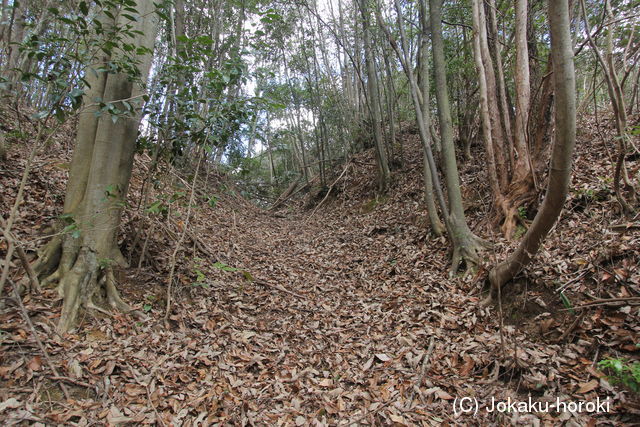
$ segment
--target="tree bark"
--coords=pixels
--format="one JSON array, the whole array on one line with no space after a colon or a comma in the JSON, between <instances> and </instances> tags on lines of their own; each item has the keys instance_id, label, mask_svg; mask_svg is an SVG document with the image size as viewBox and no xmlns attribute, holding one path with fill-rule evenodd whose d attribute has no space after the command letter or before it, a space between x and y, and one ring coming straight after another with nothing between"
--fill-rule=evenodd
<instances>
[{"instance_id":1,"label":"tree bark","mask_svg":"<svg viewBox=\"0 0 640 427\"><path fill-rule=\"evenodd\" d=\"M527 124L529 116L530 94L529 57L527 41L527 18L528 4L527 0L516 0L515 34L516 54L516 66L515 81L516 103L514 138L514 147L516 156L508 191L503 201L502 211L504 216L502 227L503 235L509 239L513 236L517 222L520 218L519 208L535 198L533 174L529 148L527 142Z\"/></svg>"},{"instance_id":2,"label":"tree bark","mask_svg":"<svg viewBox=\"0 0 640 427\"><path fill-rule=\"evenodd\" d=\"M509 281L529 263L535 255L552 227L558 219L566 198L571 174L572 155L574 150L576 129L575 94L575 75L573 57L573 49L570 31L569 9L567 0L548 0L548 18L550 23L551 45L551 52L553 60L553 76L556 98L556 108L554 117L555 131L555 140L552 153L548 187L541 207L534 219L533 223L523 238L517 249L504 261L493 268L489 274L492 294L496 294L499 288ZM490 295L485 304L491 301Z\"/></svg>"},{"instance_id":3,"label":"tree bark","mask_svg":"<svg viewBox=\"0 0 640 427\"><path fill-rule=\"evenodd\" d=\"M473 233L470 229L465 218L453 138L453 131L446 75L446 66L444 52L444 44L442 34L442 0L429 0L433 63L436 88L437 107L441 133L442 157L449 203L449 214L447 220L450 224L451 239L453 247L452 264L452 272L456 272L460 265L464 261L468 270L479 263L479 253L486 243Z\"/></svg>"},{"instance_id":4,"label":"tree bark","mask_svg":"<svg viewBox=\"0 0 640 427\"><path fill-rule=\"evenodd\" d=\"M425 127L429 127L432 122L429 101L430 97L430 93L428 41L429 37L428 30L429 26L428 19L428 15L425 2L421 1L419 10L421 27L420 42L419 65L419 85L421 92L421 97L422 101L421 106L423 119ZM434 185L431 170L428 159L428 147L426 146L432 142L429 132L425 130L425 135L428 139L421 138L423 154L423 178L425 183L424 188L424 196L431 229L435 236L441 236L444 231L444 226L441 221L437 211L437 207L434 195Z\"/></svg>"},{"instance_id":5,"label":"tree bark","mask_svg":"<svg viewBox=\"0 0 640 427\"><path fill-rule=\"evenodd\" d=\"M64 212L71 220L80 235L68 234L54 238L42 251L33 268L41 277L49 275L42 285L57 282L59 291L64 298L62 313L58 326L59 331L65 332L73 328L80 307L93 308L104 311L100 306L104 303L115 309L130 311L129 306L119 297L112 267L126 263L117 245L117 235L132 170L137 131L141 116L137 109L114 119L110 113L96 115L97 108L92 104L96 97L122 111L128 111L124 100L133 103L142 96L142 87L133 81L131 76L121 73L94 72L90 70L85 73L90 87L85 88L84 109L80 117L76 143L65 200ZM155 6L151 0L139 2L139 20L131 25L143 33L126 41L152 50L155 41L157 20L154 12ZM146 80L151 64L151 55L147 53L139 58L138 68L142 82ZM120 26L132 23L121 15L116 14L117 22L103 15L102 22Z\"/></svg>"},{"instance_id":6,"label":"tree bark","mask_svg":"<svg viewBox=\"0 0 640 427\"><path fill-rule=\"evenodd\" d=\"M386 150L382 133L380 105L379 100L378 77L376 71L372 48L370 21L370 13L368 7L367 0L360 0L359 6L362 17L363 27L363 40L366 66L367 70L367 97L371 120L373 124L374 136L376 151L376 157L378 169L378 191L384 193L388 190L391 179Z\"/></svg>"}]
</instances>

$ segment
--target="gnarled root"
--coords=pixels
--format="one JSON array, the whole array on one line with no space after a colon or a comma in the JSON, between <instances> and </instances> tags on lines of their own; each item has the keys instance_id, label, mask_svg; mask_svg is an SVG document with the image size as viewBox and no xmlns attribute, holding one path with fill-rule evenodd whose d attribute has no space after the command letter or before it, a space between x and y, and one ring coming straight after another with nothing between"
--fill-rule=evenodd
<instances>
[{"instance_id":1,"label":"gnarled root","mask_svg":"<svg viewBox=\"0 0 640 427\"><path fill-rule=\"evenodd\" d=\"M32 267L35 273L40 277L46 276L55 270L59 263L62 253L62 248L63 236L56 236L50 240L48 244L41 248L38 252L38 259L33 263Z\"/></svg>"},{"instance_id":2,"label":"gnarled root","mask_svg":"<svg viewBox=\"0 0 640 427\"><path fill-rule=\"evenodd\" d=\"M54 244L48 244L43 252L48 259L38 262L40 272L50 272L53 262L47 260L55 259L57 263L57 268L43 280L43 285L51 285L57 282L57 291L64 300L60 319L57 328L60 333L68 332L74 325L81 308L92 309L107 315L111 315L109 311L103 307L107 304L112 309L145 317L141 313L134 311L129 305L124 302L117 291L114 273L111 267L100 268L96 253L86 246L79 247L75 241L71 240L61 241ZM57 256L47 255L57 253Z\"/></svg>"},{"instance_id":3,"label":"gnarled root","mask_svg":"<svg viewBox=\"0 0 640 427\"><path fill-rule=\"evenodd\" d=\"M95 254L86 247L81 248L77 258L73 266L60 280L59 288L63 294L64 300L61 316L57 329L60 333L68 332L74 324L79 310L82 305L87 306L87 302L90 301L97 287L97 274L98 268Z\"/></svg>"},{"instance_id":4,"label":"gnarled root","mask_svg":"<svg viewBox=\"0 0 640 427\"><path fill-rule=\"evenodd\" d=\"M520 206L525 206L535 199L536 193L534 190L533 181L527 177L523 177L513 183L510 187L509 192L499 203L503 221L502 220L501 230L505 238L512 239L518 223L522 221L519 210Z\"/></svg>"},{"instance_id":5,"label":"gnarled root","mask_svg":"<svg viewBox=\"0 0 640 427\"><path fill-rule=\"evenodd\" d=\"M465 275L473 271L476 267L480 265L480 253L490 246L490 243L472 233L469 229L467 228L452 239L453 247L451 272L451 276L457 273L463 261L465 265Z\"/></svg>"}]
</instances>

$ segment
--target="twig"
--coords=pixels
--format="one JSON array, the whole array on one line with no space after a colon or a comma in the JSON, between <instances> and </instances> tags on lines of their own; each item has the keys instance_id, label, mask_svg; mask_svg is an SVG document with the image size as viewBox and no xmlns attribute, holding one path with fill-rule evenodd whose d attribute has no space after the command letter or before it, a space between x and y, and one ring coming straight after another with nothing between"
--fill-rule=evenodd
<instances>
[{"instance_id":1,"label":"twig","mask_svg":"<svg viewBox=\"0 0 640 427\"><path fill-rule=\"evenodd\" d=\"M640 229L640 223L629 223L625 224L617 224L609 226L610 230L611 230L615 232L622 233L626 231L631 231Z\"/></svg>"},{"instance_id":2,"label":"twig","mask_svg":"<svg viewBox=\"0 0 640 427\"><path fill-rule=\"evenodd\" d=\"M167 289L166 308L164 318L165 323L168 321L171 307L171 294L174 272L175 274L176 258L177 254L180 248L188 229L195 193L197 178L203 156L199 156L191 187L191 192L186 217L183 226L183 230L172 254L170 271L168 279Z\"/></svg>"},{"instance_id":3,"label":"twig","mask_svg":"<svg viewBox=\"0 0 640 427\"><path fill-rule=\"evenodd\" d=\"M135 370L131 365L132 364L126 363L129 368L138 384L144 385L149 405L153 409L155 414L157 418L157 423L162 427L166 426L160 415L155 405L153 404L151 396L150 386L155 380L153 377L154 370L159 364L155 364L148 376L150 380L149 382L142 380L136 375Z\"/></svg>"},{"instance_id":4,"label":"twig","mask_svg":"<svg viewBox=\"0 0 640 427\"><path fill-rule=\"evenodd\" d=\"M156 416L157 423L162 427L166 426L155 405L153 404L149 387L149 385L145 385L146 392L149 405L151 406Z\"/></svg>"},{"instance_id":5,"label":"twig","mask_svg":"<svg viewBox=\"0 0 640 427\"><path fill-rule=\"evenodd\" d=\"M326 193L326 194L320 203L316 206L312 212L306 220L307 221L311 219L319 208L320 208L327 199L333 189L335 185L344 175L347 171L351 164L350 160L345 167L342 172L335 181L331 184Z\"/></svg>"},{"instance_id":6,"label":"twig","mask_svg":"<svg viewBox=\"0 0 640 427\"><path fill-rule=\"evenodd\" d=\"M18 208L22 201L24 192L30 172L33 166L33 162L37 153L42 146L46 146L61 124L61 123L54 127L48 135L40 142L45 131L45 127L42 123L46 123L48 119L52 115L53 111L51 111L40 125L35 139L35 143L31 150L27 159L14 203L11 209L6 223L3 227L5 236L9 235L16 219L18 212ZM9 261L11 260L15 247L10 241L5 258L5 263L0 280L0 295L1 295L5 284L8 279Z\"/></svg>"},{"instance_id":7,"label":"twig","mask_svg":"<svg viewBox=\"0 0 640 427\"><path fill-rule=\"evenodd\" d=\"M430 364L430 358L434 348L434 336L432 336L426 353L423 358L421 370L420 378L416 386L418 389L422 384L424 380L424 377L428 368ZM414 388L411 396L409 400L409 410L415 396L416 389Z\"/></svg>"},{"instance_id":8,"label":"twig","mask_svg":"<svg viewBox=\"0 0 640 427\"><path fill-rule=\"evenodd\" d=\"M577 316L573 322L571 324L564 332L564 333L555 341L559 343L564 341L582 321L586 313L587 312L583 312L578 316Z\"/></svg>"},{"instance_id":9,"label":"twig","mask_svg":"<svg viewBox=\"0 0 640 427\"><path fill-rule=\"evenodd\" d=\"M591 307L599 306L604 305L610 305L614 304L617 305L622 303L624 305L640 305L640 297L626 297L622 298L618 298L602 299L596 300L573 307L575 309Z\"/></svg>"},{"instance_id":10,"label":"twig","mask_svg":"<svg viewBox=\"0 0 640 427\"><path fill-rule=\"evenodd\" d=\"M21 313L26 323L27 323L31 330L35 340L36 341L48 364L55 377L61 377L54 365L50 357L38 335L36 330L25 308L20 295L18 289L17 285L10 279L8 279L14 291L16 300L21 310ZM62 391L66 399L69 400L70 396L68 391L65 385L61 381L59 384Z\"/></svg>"},{"instance_id":11,"label":"twig","mask_svg":"<svg viewBox=\"0 0 640 427\"><path fill-rule=\"evenodd\" d=\"M273 285L267 282L259 280L254 280L253 283L273 288L297 297L302 299L306 298L302 295L298 294L283 287L284 286Z\"/></svg>"},{"instance_id":12,"label":"twig","mask_svg":"<svg viewBox=\"0 0 640 427\"><path fill-rule=\"evenodd\" d=\"M562 292L567 289L570 285L578 281L582 278L589 272L589 268L585 268L579 275L556 289L556 292Z\"/></svg>"},{"instance_id":13,"label":"twig","mask_svg":"<svg viewBox=\"0 0 640 427\"><path fill-rule=\"evenodd\" d=\"M36 275L28 260L26 254L23 249L18 243L16 237L6 228L6 224L3 218L0 217L0 224L3 233L6 240L14 245L19 258L31 283L31 289L40 292L40 284Z\"/></svg>"},{"instance_id":14,"label":"twig","mask_svg":"<svg viewBox=\"0 0 640 427\"><path fill-rule=\"evenodd\" d=\"M53 375L52 377L51 375L47 377L49 378L58 381L63 381L82 387L95 390L96 386L85 382L74 379L69 377Z\"/></svg>"}]
</instances>

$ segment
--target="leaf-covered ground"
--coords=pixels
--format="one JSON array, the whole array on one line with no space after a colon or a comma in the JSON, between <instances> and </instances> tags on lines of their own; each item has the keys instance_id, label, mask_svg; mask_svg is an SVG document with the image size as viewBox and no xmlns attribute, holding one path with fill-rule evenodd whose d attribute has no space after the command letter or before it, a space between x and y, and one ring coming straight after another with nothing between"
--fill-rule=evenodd
<instances>
[{"instance_id":1,"label":"leaf-covered ground","mask_svg":"<svg viewBox=\"0 0 640 427\"><path fill-rule=\"evenodd\" d=\"M421 199L421 160L415 134L405 133L406 164L398 170L389 196L375 198L372 153L358 154L325 202L316 209L325 194L296 200L278 212L262 211L238 196L239 190L212 171L199 183L198 200L178 262L173 307L168 325L163 322L169 260L185 222L189 173L180 176L163 165L158 180L147 180L151 196L140 204L141 187L150 163L145 155L138 158L121 243L132 267L117 273L124 298L149 316L143 322L127 315L86 312L74 334L62 337L54 332L61 304L54 290L24 297L25 306L59 376L55 377L14 299L4 296L5 307L0 315L0 419L3 424L33 423L77 425L102 424L213 425L423 425L486 424L558 425L633 424L640 413L637 394L620 384L611 384L596 362L606 358L638 359L640 275L638 222L621 221L607 178L612 170L591 122L582 123L571 195L560 222L532 267L502 294L502 304L483 309L478 306L487 269L514 246L487 231L484 171L478 164L463 165L464 196L475 231L498 244L486 254L485 265L472 277L449 276L447 242L426 234L427 217ZM60 211L72 143L62 138L37 157L15 231L30 252L37 249L39 233ZM583 402L609 399L609 412L596 414L585 411L487 412L494 401L528 400L539 402ZM6 212L13 201L29 147L14 145L0 169L1 209ZM478 402L478 414L456 414L454 407L464 396ZM11 278L18 279L23 273L14 259ZM71 398L64 398L60 384L67 388ZM4 257L7 242L1 241L0 254ZM152 213L143 209L156 203Z\"/></svg>"}]
</instances>

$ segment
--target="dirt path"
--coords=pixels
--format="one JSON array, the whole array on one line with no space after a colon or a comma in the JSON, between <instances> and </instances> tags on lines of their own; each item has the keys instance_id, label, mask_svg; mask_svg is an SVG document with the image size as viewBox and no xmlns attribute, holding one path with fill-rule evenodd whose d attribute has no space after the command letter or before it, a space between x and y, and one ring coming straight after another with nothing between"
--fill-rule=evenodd
<instances>
[{"instance_id":1,"label":"dirt path","mask_svg":"<svg viewBox=\"0 0 640 427\"><path fill-rule=\"evenodd\" d=\"M326 202L309 221L305 210L276 215L261 211L241 199L227 196L223 188L209 188L220 196L215 206L197 206L190 231L197 236L204 252L188 242L179 258L176 291L169 325L163 324L166 269L181 217L175 218L173 237L155 226L143 270L127 269L118 276L126 301L148 312L149 320L140 322L120 313L111 318L92 312L86 314L74 337L58 337L54 332L61 304L53 290L24 300L40 336L64 378L54 380L19 312L14 306L0 315L4 356L0 370L0 421L28 419L50 424L120 423L199 426L199 422L232 425L387 425L498 424L572 421L582 426L594 420L617 420L631 405L593 369L602 341L623 347L633 340L633 324L625 324L626 316L598 311L584 318L583 333L555 342L577 317L559 309L557 295L544 293L545 286L517 291L525 297L505 299L504 325L501 329L498 308L478 309L479 280L448 276L447 242L427 236L419 186L420 156L395 175L396 185L389 197L369 200L371 170L366 170L366 158L344 179L352 186ZM525 400L530 396L537 401L592 401L597 398L614 397L610 413L596 416L585 412L487 413L492 401ZM20 230L24 242L43 220L42 211L56 214L55 194L63 194L62 178L52 183L49 169L35 171ZM453 403L462 396L477 399L479 414L456 416ZM65 403L58 383L64 382L74 398ZM132 237L134 228L151 229L125 221L124 234ZM553 250L570 252L561 245L575 240L560 237ZM593 221L578 211L568 221ZM547 260L564 262L562 257L543 254L541 265ZM133 187L134 199L140 183L136 178Z\"/></svg>"}]
</instances>

